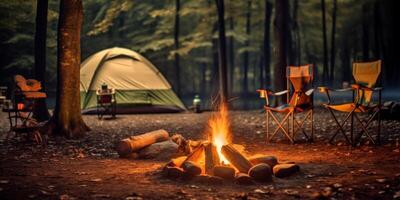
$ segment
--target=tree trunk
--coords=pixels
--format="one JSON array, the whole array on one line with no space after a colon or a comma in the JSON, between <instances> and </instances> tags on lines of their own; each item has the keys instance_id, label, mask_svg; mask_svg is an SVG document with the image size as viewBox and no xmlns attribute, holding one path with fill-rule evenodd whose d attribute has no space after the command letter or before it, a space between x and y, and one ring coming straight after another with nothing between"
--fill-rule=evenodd
<instances>
[{"instance_id":1,"label":"tree trunk","mask_svg":"<svg viewBox=\"0 0 400 200\"><path fill-rule=\"evenodd\" d=\"M180 9L180 0L176 0L176 5L175 20L174 39L175 50L178 50L179 48L179 37L180 19L180 13L179 15ZM176 52L175 51L174 58L174 62L176 75L175 82L175 86L178 97L179 96L181 95L180 78L180 57L178 53Z\"/></svg>"},{"instance_id":2,"label":"tree trunk","mask_svg":"<svg viewBox=\"0 0 400 200\"><path fill-rule=\"evenodd\" d=\"M45 90L46 84L46 47L47 25L48 4L48 0L37 0L36 19L35 43L35 50L34 57L35 55L34 75L35 79L41 82L43 90ZM41 121L49 120L50 116L45 99L41 99L36 102L34 107L33 116L36 120Z\"/></svg>"},{"instance_id":3,"label":"tree trunk","mask_svg":"<svg viewBox=\"0 0 400 200\"><path fill-rule=\"evenodd\" d=\"M342 45L340 59L341 59L341 63L342 71L341 69L342 75L342 81L346 81L350 82L351 80L351 63L350 55L351 57L351 52L349 44L348 37L343 37L342 40ZM350 34L345 32L344 34Z\"/></svg>"},{"instance_id":4,"label":"tree trunk","mask_svg":"<svg viewBox=\"0 0 400 200\"><path fill-rule=\"evenodd\" d=\"M227 100L228 96L227 91L227 77L226 56L226 42L225 33L224 12L224 0L216 0L217 9L218 17L219 42L219 78L220 88L219 92L220 98L220 103L227 105Z\"/></svg>"},{"instance_id":5,"label":"tree trunk","mask_svg":"<svg viewBox=\"0 0 400 200\"><path fill-rule=\"evenodd\" d=\"M295 41L293 37L294 37L293 33L294 29L294 22L292 17L290 13L290 6L288 6L288 15L287 19L288 27L288 33L287 31L288 37L288 56L288 60L287 65L295 65L296 58L295 47Z\"/></svg>"},{"instance_id":6,"label":"tree trunk","mask_svg":"<svg viewBox=\"0 0 400 200\"><path fill-rule=\"evenodd\" d=\"M322 19L322 23L323 41L323 83L326 84L327 84L328 78L328 72L329 68L328 63L328 53L327 38L326 21L326 17L325 12L326 14L325 7L325 0L321 0L321 5Z\"/></svg>"},{"instance_id":7,"label":"tree trunk","mask_svg":"<svg viewBox=\"0 0 400 200\"><path fill-rule=\"evenodd\" d=\"M232 33L230 37L229 35L229 40L228 45L229 43L228 49L229 65L229 83L230 89L228 90L232 93L233 93L234 87L234 81L235 77L234 76L235 68L235 64L234 45L234 38ZM233 16L230 16L229 19L229 27L230 31L234 32L234 25Z\"/></svg>"},{"instance_id":8,"label":"tree trunk","mask_svg":"<svg viewBox=\"0 0 400 200\"><path fill-rule=\"evenodd\" d=\"M58 56L57 79L57 86L56 107L53 115L45 127L47 132L66 136L69 138L78 138L83 136L85 132L90 130L84 122L81 115L80 100L80 66L81 60L80 35L83 17L83 13L82 0L61 0L59 12L58 33Z\"/></svg>"},{"instance_id":9,"label":"tree trunk","mask_svg":"<svg viewBox=\"0 0 400 200\"><path fill-rule=\"evenodd\" d=\"M335 45L336 27L337 4L337 0L333 0L333 4L332 19L332 27L331 44L331 53L330 74L329 78L331 86L332 85L334 81L334 75L335 59L336 49Z\"/></svg>"},{"instance_id":10,"label":"tree trunk","mask_svg":"<svg viewBox=\"0 0 400 200\"><path fill-rule=\"evenodd\" d=\"M248 50L246 50L243 55L243 88L243 93L246 97L248 93L248 74L249 66L248 68L249 62L249 54ZM250 44L249 39L250 41L251 25L251 0L248 0L247 3L246 23L246 32L247 38L245 43L245 47L248 48Z\"/></svg>"},{"instance_id":11,"label":"tree trunk","mask_svg":"<svg viewBox=\"0 0 400 200\"><path fill-rule=\"evenodd\" d=\"M369 12L369 3L367 2L368 3L364 3L362 9L363 10L362 15L362 37L363 55L363 60L366 61L369 59L369 25L370 21Z\"/></svg>"},{"instance_id":12,"label":"tree trunk","mask_svg":"<svg viewBox=\"0 0 400 200\"><path fill-rule=\"evenodd\" d=\"M264 22L264 37L263 42L264 58L265 80L265 84L267 84L267 85L271 83L270 78L270 69L271 55L270 36L270 27L272 11L272 4L269 0L265 0ZM263 86L263 83L260 85Z\"/></svg>"},{"instance_id":13,"label":"tree trunk","mask_svg":"<svg viewBox=\"0 0 400 200\"><path fill-rule=\"evenodd\" d=\"M380 6L379 1L375 1L374 6L374 17L374 47L373 49L374 59L381 59L381 40L382 36L381 31L381 21L380 10Z\"/></svg>"},{"instance_id":14,"label":"tree trunk","mask_svg":"<svg viewBox=\"0 0 400 200\"><path fill-rule=\"evenodd\" d=\"M275 21L274 26L275 24L274 35L276 44L275 47L275 51L274 78L274 88L277 90L284 90L286 81L285 74L285 69L287 65L287 58L288 36L288 14L289 16L288 7L288 0L276 0L275 3L276 8L275 13Z\"/></svg>"},{"instance_id":15,"label":"tree trunk","mask_svg":"<svg viewBox=\"0 0 400 200\"><path fill-rule=\"evenodd\" d=\"M301 65L301 53L300 49L301 47L300 38L300 34L298 22L298 16L299 0L294 0L293 3L293 10L292 25L292 29L294 38L293 45L293 52L295 55L294 57L296 58L293 64L297 65Z\"/></svg>"},{"instance_id":16,"label":"tree trunk","mask_svg":"<svg viewBox=\"0 0 400 200\"><path fill-rule=\"evenodd\" d=\"M211 73L212 71L211 76L212 74L210 87L211 96L214 97L219 91L219 63L218 42L218 38L212 37L212 59L213 61L211 71ZM218 29L218 23L215 23L212 30L212 34L213 36Z\"/></svg>"}]
</instances>

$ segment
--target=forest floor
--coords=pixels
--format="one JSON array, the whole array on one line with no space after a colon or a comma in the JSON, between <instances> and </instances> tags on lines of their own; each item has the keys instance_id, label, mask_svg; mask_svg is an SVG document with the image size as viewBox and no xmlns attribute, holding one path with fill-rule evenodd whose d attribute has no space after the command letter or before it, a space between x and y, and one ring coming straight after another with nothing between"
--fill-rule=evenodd
<instances>
[{"instance_id":1,"label":"forest floor","mask_svg":"<svg viewBox=\"0 0 400 200\"><path fill-rule=\"evenodd\" d=\"M189 139L205 139L204 129L211 112L200 113L128 115L120 115L114 120L98 120L96 116L84 116L84 120L92 130L82 140L67 140L63 138L50 138L47 147L26 143L16 136L7 142L2 139L0 144L0 199L200 199L314 199L318 198L337 199L400 199L400 121L383 121L383 145L378 147L368 144L353 148L341 141L329 146L327 142L333 132L335 125L325 110L317 109L315 116L315 143L307 143L300 140L297 144L291 145L285 139L266 144L264 115L259 111L234 111L230 113L234 143L243 144L249 154L258 153L277 156L280 161L294 161L301 167L301 171L293 176L281 179L275 178L270 183L259 183L249 186L237 185L228 181L221 185L208 185L184 181L168 180L159 173L166 162L151 160L132 160L119 158L114 149L114 144L122 138L158 129L165 129L170 133L179 133ZM3 139L8 127L7 114L1 113L0 118L0 134ZM339 134L338 139L342 139Z\"/></svg>"}]
</instances>

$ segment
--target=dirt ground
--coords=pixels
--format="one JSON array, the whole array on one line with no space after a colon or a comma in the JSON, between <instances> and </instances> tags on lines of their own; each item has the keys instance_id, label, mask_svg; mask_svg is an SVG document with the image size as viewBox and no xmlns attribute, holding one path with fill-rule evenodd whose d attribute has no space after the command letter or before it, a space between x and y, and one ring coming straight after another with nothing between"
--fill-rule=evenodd
<instances>
[{"instance_id":1,"label":"dirt ground","mask_svg":"<svg viewBox=\"0 0 400 200\"><path fill-rule=\"evenodd\" d=\"M84 120L93 129L82 140L67 140L63 138L50 138L47 147L25 142L20 137L13 137L8 143L2 139L0 145L0 199L152 199L297 199L400 199L400 149L399 145L400 133L400 121L383 121L383 146L376 147L367 143L355 148L348 147L339 134L339 141L332 145L328 145L327 141L333 132L335 124L325 110L317 109L315 116L315 143L306 143L300 136L297 144L292 145L282 138L271 143L266 143L264 114L259 111L235 111L230 113L233 142L244 145L249 154L258 153L277 156L280 161L294 161L301 167L301 172L284 179L274 178L272 182L247 186L237 185L228 181L221 185L209 185L184 181L169 180L163 177L160 173L165 161L120 159L114 149L115 142L125 137L159 129L165 129L170 133L179 133L190 139L205 139L205 125L212 112L201 113L128 115L119 115L116 120L98 120L96 116L84 116ZM8 122L6 116L3 112L0 116L0 132L3 139L8 129Z\"/></svg>"}]
</instances>

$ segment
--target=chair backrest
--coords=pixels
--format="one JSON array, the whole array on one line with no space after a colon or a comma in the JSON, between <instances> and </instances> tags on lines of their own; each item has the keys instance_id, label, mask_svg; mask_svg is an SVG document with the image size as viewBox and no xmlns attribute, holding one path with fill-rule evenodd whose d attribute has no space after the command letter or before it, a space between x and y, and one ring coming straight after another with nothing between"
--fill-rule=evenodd
<instances>
[{"instance_id":1,"label":"chair backrest","mask_svg":"<svg viewBox=\"0 0 400 200\"><path fill-rule=\"evenodd\" d=\"M311 85L314 78L313 69L313 65L311 64L306 64L308 65L296 66L288 66L286 69L286 76L288 81L287 86L289 91L290 89L290 82L293 87L294 91L294 93L292 94L297 94L299 95L292 95L292 96L289 102L289 105L295 106L307 105L311 105L312 103L312 98L311 98L305 94L307 88Z\"/></svg>"},{"instance_id":2,"label":"chair backrest","mask_svg":"<svg viewBox=\"0 0 400 200\"><path fill-rule=\"evenodd\" d=\"M15 75L14 77L15 83L18 89L22 92L36 92L40 90L41 90L41 83L38 81L34 79L26 79L21 75Z\"/></svg>"},{"instance_id":3,"label":"chair backrest","mask_svg":"<svg viewBox=\"0 0 400 200\"><path fill-rule=\"evenodd\" d=\"M353 63L353 76L356 84L366 87L371 88L373 88L376 84L381 73L381 60L377 60L379 61L367 62L357 62ZM355 100L362 104L367 104L371 102L372 98L372 91L366 91L358 90L361 92L357 92L357 93L358 98Z\"/></svg>"}]
</instances>

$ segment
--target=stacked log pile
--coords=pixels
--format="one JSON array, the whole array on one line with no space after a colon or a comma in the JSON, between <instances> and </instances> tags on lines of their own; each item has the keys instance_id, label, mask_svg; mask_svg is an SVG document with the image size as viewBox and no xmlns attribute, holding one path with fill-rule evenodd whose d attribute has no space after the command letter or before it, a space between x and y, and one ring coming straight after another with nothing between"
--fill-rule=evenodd
<instances>
[{"instance_id":1,"label":"stacked log pile","mask_svg":"<svg viewBox=\"0 0 400 200\"><path fill-rule=\"evenodd\" d=\"M168 132L164 130L157 130L151 132L123 139L117 144L116 149L121 158L156 158L160 157L171 160L163 168L162 173L165 177L176 180L191 180L199 183L212 184L221 184L225 180L233 181L238 184L253 184L257 182L269 182L273 180L273 177L280 178L284 178L292 175L299 171L300 167L295 164L280 164L275 156L258 155L247 158L243 153L243 146L232 144L223 145L221 149L221 154L225 157L227 161L222 161L215 145L208 141L195 141L187 140L180 135L174 135L170 137Z\"/></svg>"}]
</instances>

